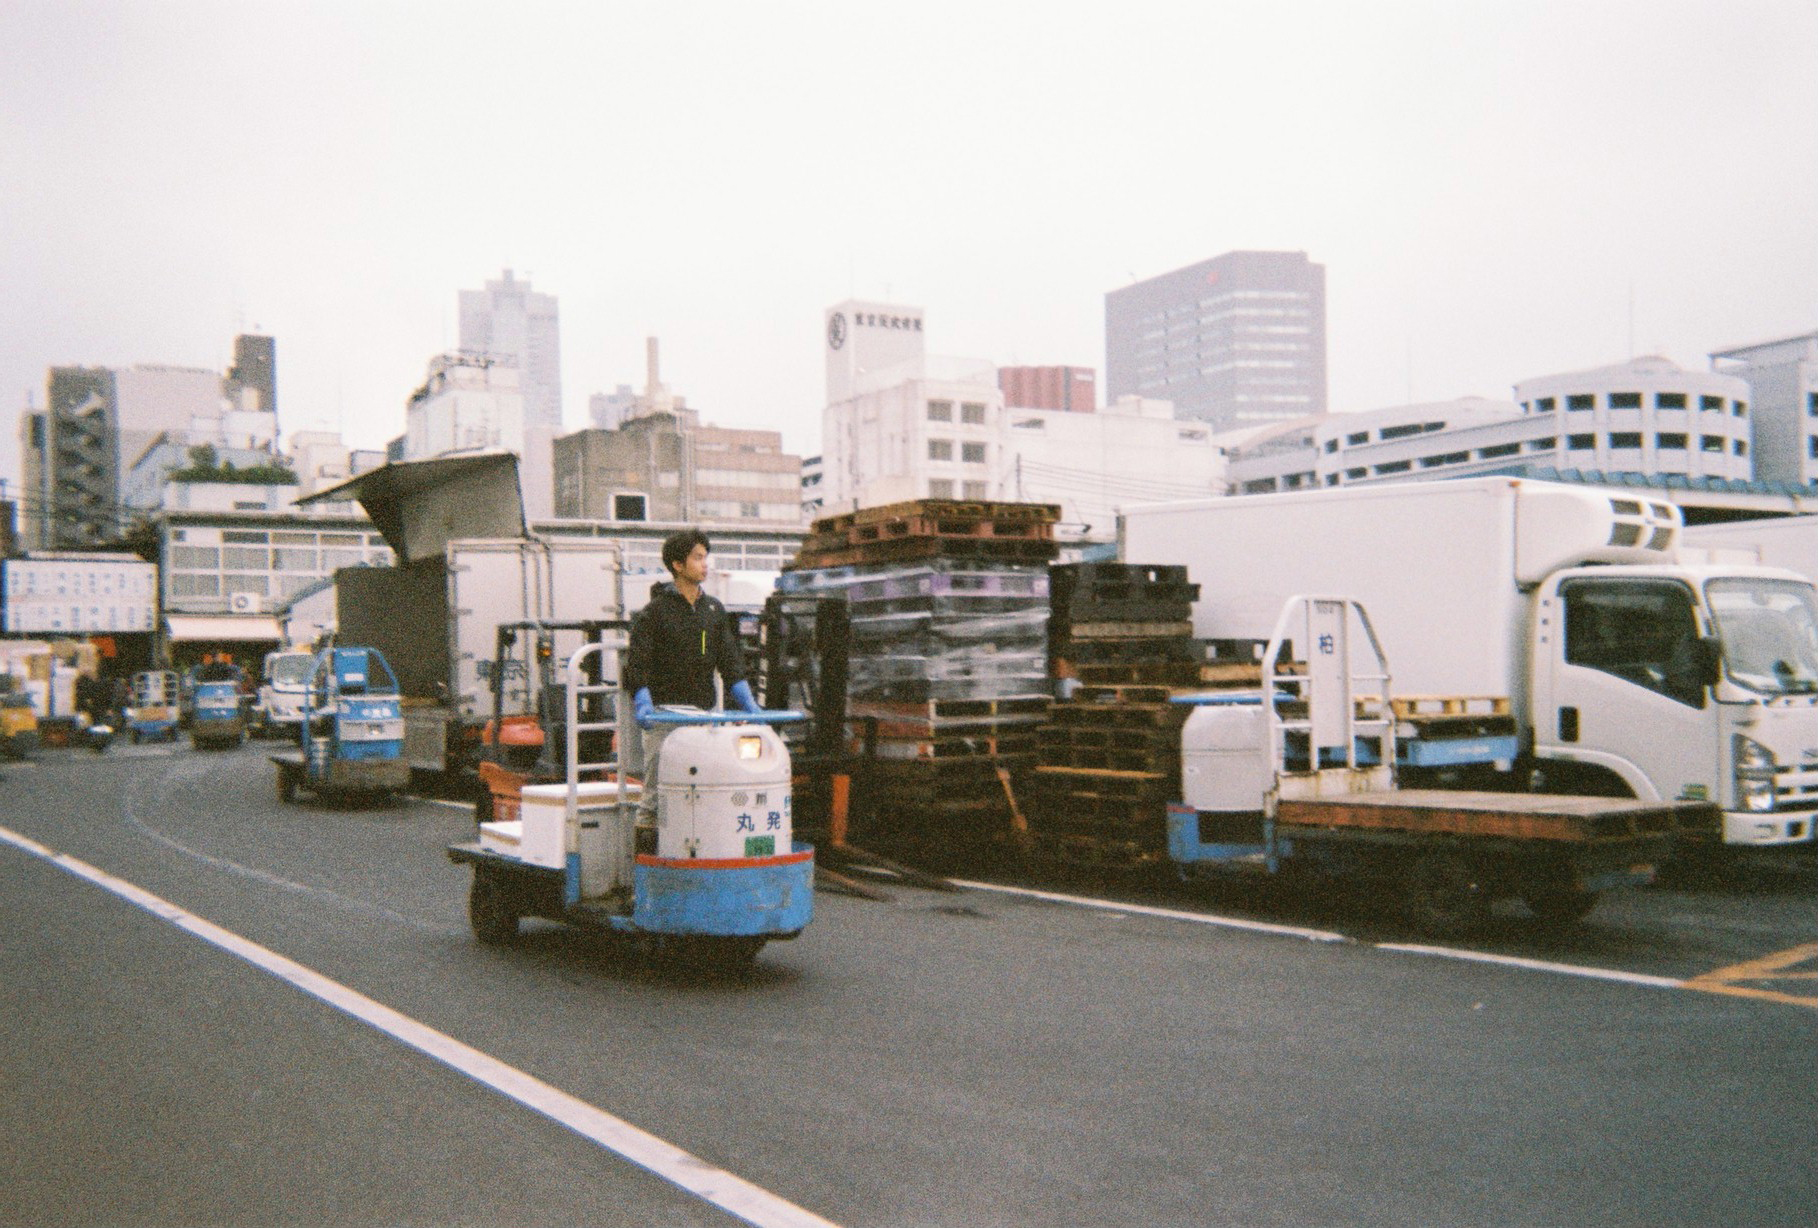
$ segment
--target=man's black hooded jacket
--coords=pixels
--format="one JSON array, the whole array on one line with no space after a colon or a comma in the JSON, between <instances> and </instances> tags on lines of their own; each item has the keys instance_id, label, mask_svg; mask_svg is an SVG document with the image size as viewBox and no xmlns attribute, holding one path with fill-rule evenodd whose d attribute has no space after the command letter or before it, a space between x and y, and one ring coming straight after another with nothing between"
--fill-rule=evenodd
<instances>
[{"instance_id":1,"label":"man's black hooded jacket","mask_svg":"<svg viewBox=\"0 0 1818 1228\"><path fill-rule=\"evenodd\" d=\"M655 705L687 705L710 710L715 704L714 673L717 668L727 693L745 677L734 622L720 602L703 591L692 605L670 583L660 582L652 586L650 603L633 618L629 649L624 667L623 684L632 695L648 686Z\"/></svg>"}]
</instances>

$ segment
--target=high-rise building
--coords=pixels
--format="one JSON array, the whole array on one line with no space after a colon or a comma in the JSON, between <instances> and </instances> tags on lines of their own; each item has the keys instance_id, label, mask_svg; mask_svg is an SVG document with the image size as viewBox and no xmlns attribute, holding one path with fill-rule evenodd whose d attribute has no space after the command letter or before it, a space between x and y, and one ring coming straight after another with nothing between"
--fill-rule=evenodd
<instances>
[{"instance_id":1,"label":"high-rise building","mask_svg":"<svg viewBox=\"0 0 1818 1228\"><path fill-rule=\"evenodd\" d=\"M1106 294L1106 403L1128 395L1173 400L1180 418L1205 421L1220 431L1325 413L1327 404L1324 266L1309 261L1305 253L1235 251Z\"/></svg>"},{"instance_id":2,"label":"high-rise building","mask_svg":"<svg viewBox=\"0 0 1818 1228\"><path fill-rule=\"evenodd\" d=\"M459 347L462 351L510 358L520 373L526 427L542 427L559 434L563 422L557 299L552 295L533 292L529 282L516 279L512 270L506 268L501 279L487 282L484 290L459 292Z\"/></svg>"},{"instance_id":3,"label":"high-rise building","mask_svg":"<svg viewBox=\"0 0 1818 1228\"><path fill-rule=\"evenodd\" d=\"M1818 330L1808 334L1711 353L1712 370L1744 379L1751 389L1755 476L1758 480L1804 486L1818 484Z\"/></svg>"},{"instance_id":4,"label":"high-rise building","mask_svg":"<svg viewBox=\"0 0 1818 1228\"><path fill-rule=\"evenodd\" d=\"M227 371L227 392L234 409L250 409L276 415L277 403L275 339L269 336L241 334L235 338L234 363Z\"/></svg>"}]
</instances>

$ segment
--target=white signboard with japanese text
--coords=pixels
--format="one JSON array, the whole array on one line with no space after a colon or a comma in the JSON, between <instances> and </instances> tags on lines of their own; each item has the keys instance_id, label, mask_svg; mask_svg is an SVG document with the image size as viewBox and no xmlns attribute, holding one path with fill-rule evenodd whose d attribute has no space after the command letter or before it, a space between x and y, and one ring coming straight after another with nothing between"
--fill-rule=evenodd
<instances>
[{"instance_id":1,"label":"white signboard with japanese text","mask_svg":"<svg viewBox=\"0 0 1818 1228\"><path fill-rule=\"evenodd\" d=\"M82 634L150 633L154 630L157 598L157 568L136 558L9 559L0 564L0 628L9 633L40 634L47 633Z\"/></svg>"}]
</instances>

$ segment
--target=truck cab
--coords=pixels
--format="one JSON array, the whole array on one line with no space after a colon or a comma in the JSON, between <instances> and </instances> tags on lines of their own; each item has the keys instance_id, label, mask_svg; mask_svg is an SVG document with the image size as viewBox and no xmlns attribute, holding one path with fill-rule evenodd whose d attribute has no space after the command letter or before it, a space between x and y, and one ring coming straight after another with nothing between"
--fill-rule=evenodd
<instances>
[{"instance_id":1,"label":"truck cab","mask_svg":"<svg viewBox=\"0 0 1818 1228\"><path fill-rule=\"evenodd\" d=\"M261 734L286 734L294 737L302 721L310 680L314 667L314 654L307 651L279 651L266 654L264 660L258 700L259 730Z\"/></svg>"},{"instance_id":2,"label":"truck cab","mask_svg":"<svg viewBox=\"0 0 1818 1228\"><path fill-rule=\"evenodd\" d=\"M1643 800L1712 800L1724 811L1724 843L1756 846L1807 843L1818 815L1818 600L1810 583L1795 573L1772 568L1731 566L1574 567L1550 575L1535 594L1531 679L1533 755L1546 787L1625 791Z\"/></svg>"}]
</instances>

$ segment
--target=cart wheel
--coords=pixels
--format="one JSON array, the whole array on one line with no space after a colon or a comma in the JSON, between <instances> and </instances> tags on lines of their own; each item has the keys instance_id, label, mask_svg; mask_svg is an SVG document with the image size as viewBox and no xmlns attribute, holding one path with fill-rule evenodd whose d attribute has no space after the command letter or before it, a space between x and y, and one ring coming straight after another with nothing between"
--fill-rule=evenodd
<instances>
[{"instance_id":1,"label":"cart wheel","mask_svg":"<svg viewBox=\"0 0 1818 1228\"><path fill-rule=\"evenodd\" d=\"M286 804L294 803L297 798L297 782L296 775L292 768L287 765L279 764L277 774L277 792L279 800Z\"/></svg>"},{"instance_id":2,"label":"cart wheel","mask_svg":"<svg viewBox=\"0 0 1818 1228\"><path fill-rule=\"evenodd\" d=\"M1446 937L1466 935L1482 927L1490 917L1490 899L1471 864L1461 855L1447 851L1421 854L1408 867L1404 882L1406 916L1416 927L1432 935Z\"/></svg>"},{"instance_id":3,"label":"cart wheel","mask_svg":"<svg viewBox=\"0 0 1818 1228\"><path fill-rule=\"evenodd\" d=\"M521 913L515 896L496 874L482 866L476 866L469 901L470 922L476 937L482 943L501 944L511 942L518 934Z\"/></svg>"},{"instance_id":4,"label":"cart wheel","mask_svg":"<svg viewBox=\"0 0 1818 1228\"><path fill-rule=\"evenodd\" d=\"M1600 896L1596 891L1562 890L1540 890L1522 895L1523 901L1538 920L1549 925L1563 925L1581 920L1593 910Z\"/></svg>"},{"instance_id":5,"label":"cart wheel","mask_svg":"<svg viewBox=\"0 0 1818 1228\"><path fill-rule=\"evenodd\" d=\"M475 799L474 808L476 826L493 821L494 815L493 796L489 788L482 783L480 790Z\"/></svg>"}]
</instances>

